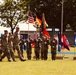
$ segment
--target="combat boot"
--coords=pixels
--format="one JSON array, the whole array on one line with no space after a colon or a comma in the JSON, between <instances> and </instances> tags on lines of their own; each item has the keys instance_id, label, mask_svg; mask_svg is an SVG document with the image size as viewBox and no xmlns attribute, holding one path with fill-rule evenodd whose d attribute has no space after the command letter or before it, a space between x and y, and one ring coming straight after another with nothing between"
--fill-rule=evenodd
<instances>
[{"instance_id":1,"label":"combat boot","mask_svg":"<svg viewBox=\"0 0 76 75\"><path fill-rule=\"evenodd\" d=\"M21 61L26 61L26 59L20 58Z\"/></svg>"},{"instance_id":2,"label":"combat boot","mask_svg":"<svg viewBox=\"0 0 76 75\"><path fill-rule=\"evenodd\" d=\"M0 62L2 62L2 59L0 57Z\"/></svg>"}]
</instances>

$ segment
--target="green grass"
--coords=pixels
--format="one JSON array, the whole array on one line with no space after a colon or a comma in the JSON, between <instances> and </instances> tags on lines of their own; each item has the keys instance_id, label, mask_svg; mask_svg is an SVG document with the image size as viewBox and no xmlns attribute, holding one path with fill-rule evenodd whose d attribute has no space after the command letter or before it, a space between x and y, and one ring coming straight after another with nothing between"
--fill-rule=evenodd
<instances>
[{"instance_id":1,"label":"green grass","mask_svg":"<svg viewBox=\"0 0 76 75\"><path fill-rule=\"evenodd\" d=\"M73 60L73 56L75 55L65 55L65 57L68 56L66 57L70 57L69 58L65 58L62 60L58 60L52 61L50 56L51 56L50 54L48 60L44 61L46 60L34 60L36 59L29 60L24 61L26 62L21 62L18 58L17 60L16 58L17 62L8 62L6 58L2 60L4 61L0 62L0 75L76 75L76 60ZM26 53L24 53L25 55L26 58ZM72 51L73 51L72 47L71 50Z\"/></svg>"}]
</instances>

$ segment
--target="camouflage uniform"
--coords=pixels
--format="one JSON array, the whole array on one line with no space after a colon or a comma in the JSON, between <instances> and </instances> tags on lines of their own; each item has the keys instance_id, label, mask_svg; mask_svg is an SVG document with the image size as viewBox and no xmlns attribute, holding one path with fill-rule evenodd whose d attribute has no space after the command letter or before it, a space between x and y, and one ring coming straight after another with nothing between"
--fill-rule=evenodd
<instances>
[{"instance_id":1,"label":"camouflage uniform","mask_svg":"<svg viewBox=\"0 0 76 75\"><path fill-rule=\"evenodd\" d=\"M20 36L17 31L16 31L13 36L14 37L13 40L13 49L15 50L16 49L18 53L18 55L21 61L25 61L25 59L23 59L23 57L21 53L20 47L19 43L20 45L20 37L18 36Z\"/></svg>"},{"instance_id":2,"label":"camouflage uniform","mask_svg":"<svg viewBox=\"0 0 76 75\"><path fill-rule=\"evenodd\" d=\"M20 40L20 48L22 57L24 57L23 53L24 45L25 42L24 41L21 37Z\"/></svg>"},{"instance_id":3,"label":"camouflage uniform","mask_svg":"<svg viewBox=\"0 0 76 75\"><path fill-rule=\"evenodd\" d=\"M27 57L29 61L31 59L32 47L31 45L33 41L31 38L27 38L29 39L25 39L27 40L25 41L27 46Z\"/></svg>"},{"instance_id":4,"label":"camouflage uniform","mask_svg":"<svg viewBox=\"0 0 76 75\"><path fill-rule=\"evenodd\" d=\"M11 58L12 56L13 61L15 61L14 53L13 48L13 38L11 34L12 33L9 33L8 40L8 45L10 52ZM11 35L11 36L10 37L10 35Z\"/></svg>"},{"instance_id":5,"label":"camouflage uniform","mask_svg":"<svg viewBox=\"0 0 76 75\"><path fill-rule=\"evenodd\" d=\"M51 48L52 60L55 60L56 58L56 52L57 44L57 40L53 37L51 40L51 44L50 42Z\"/></svg>"},{"instance_id":6,"label":"camouflage uniform","mask_svg":"<svg viewBox=\"0 0 76 75\"><path fill-rule=\"evenodd\" d=\"M40 56L40 51L41 39L40 38L36 38L35 40L34 38L35 46L35 54L36 60L39 60Z\"/></svg>"},{"instance_id":7,"label":"camouflage uniform","mask_svg":"<svg viewBox=\"0 0 76 75\"><path fill-rule=\"evenodd\" d=\"M10 52L8 45L8 37L5 33L3 36L2 34L1 41L1 47L3 54L0 59L1 62L3 58L5 58L6 55L9 62L10 61L11 61L10 57L11 59ZM7 32L6 30L5 32Z\"/></svg>"},{"instance_id":8,"label":"camouflage uniform","mask_svg":"<svg viewBox=\"0 0 76 75\"><path fill-rule=\"evenodd\" d=\"M49 41L45 36L45 39L44 37L42 41L41 52L41 59L44 60L42 59L47 60L48 56L47 58L48 54L48 49Z\"/></svg>"}]
</instances>

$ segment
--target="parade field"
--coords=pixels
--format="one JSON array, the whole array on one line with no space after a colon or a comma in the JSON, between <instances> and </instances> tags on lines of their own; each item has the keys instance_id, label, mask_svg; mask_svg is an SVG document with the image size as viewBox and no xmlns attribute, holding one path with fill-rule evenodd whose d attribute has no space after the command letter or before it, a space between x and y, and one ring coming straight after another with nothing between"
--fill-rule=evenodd
<instances>
[{"instance_id":1,"label":"parade field","mask_svg":"<svg viewBox=\"0 0 76 75\"><path fill-rule=\"evenodd\" d=\"M52 54L47 55L49 56L48 60L36 60L32 58L32 60L26 60L25 62L21 62L18 58L17 60L16 58L17 62L8 62L6 58L5 59L4 58L2 62L0 62L0 75L76 75L76 60L73 60L74 54L66 54L64 55L64 59L63 60L61 59L62 60L57 59L54 61L52 61L50 57L51 55ZM70 52L74 52L74 50L72 47ZM66 52L68 52L67 49Z\"/></svg>"}]
</instances>

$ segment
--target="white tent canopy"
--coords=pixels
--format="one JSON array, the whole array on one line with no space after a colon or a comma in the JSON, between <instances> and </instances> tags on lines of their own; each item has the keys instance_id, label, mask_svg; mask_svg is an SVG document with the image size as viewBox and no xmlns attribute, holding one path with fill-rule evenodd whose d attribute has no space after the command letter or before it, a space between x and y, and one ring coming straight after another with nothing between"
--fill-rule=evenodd
<instances>
[{"instance_id":1,"label":"white tent canopy","mask_svg":"<svg viewBox=\"0 0 76 75\"><path fill-rule=\"evenodd\" d=\"M36 31L36 28L32 25L34 24L29 23L28 25L25 21L25 23L20 23L22 22L18 23L18 27L20 28L20 31L29 31L27 30L32 31Z\"/></svg>"},{"instance_id":2,"label":"white tent canopy","mask_svg":"<svg viewBox=\"0 0 76 75\"><path fill-rule=\"evenodd\" d=\"M33 26L34 25L29 23L28 25L25 21L25 23L21 22L19 23L18 24L19 29L20 27L20 31L29 31L27 30L32 31L36 31L36 28ZM11 32L10 26L9 28L1 26L0 27L0 34L3 34L4 32L4 30L8 30L8 32Z\"/></svg>"}]
</instances>

